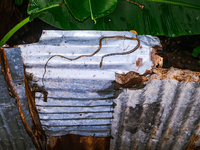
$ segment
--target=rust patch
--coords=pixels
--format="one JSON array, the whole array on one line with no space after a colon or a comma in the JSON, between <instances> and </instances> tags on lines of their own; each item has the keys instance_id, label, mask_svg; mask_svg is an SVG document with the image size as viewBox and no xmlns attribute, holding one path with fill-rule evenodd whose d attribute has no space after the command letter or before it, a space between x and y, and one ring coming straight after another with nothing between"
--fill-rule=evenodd
<instances>
[{"instance_id":1,"label":"rust patch","mask_svg":"<svg viewBox=\"0 0 200 150\"><path fill-rule=\"evenodd\" d=\"M198 134L195 133L189 143L185 148L184 150L199 150L200 148L200 146L197 146L196 147L195 142L199 140L199 138Z\"/></svg>"},{"instance_id":2,"label":"rust patch","mask_svg":"<svg viewBox=\"0 0 200 150\"><path fill-rule=\"evenodd\" d=\"M185 126L181 129L183 130L187 130L188 128L189 127Z\"/></svg>"},{"instance_id":3,"label":"rust patch","mask_svg":"<svg viewBox=\"0 0 200 150\"><path fill-rule=\"evenodd\" d=\"M137 144L134 149L135 150L139 150L137 149L139 148Z\"/></svg>"},{"instance_id":4,"label":"rust patch","mask_svg":"<svg viewBox=\"0 0 200 150\"><path fill-rule=\"evenodd\" d=\"M182 135L181 133L178 139L183 139L182 136Z\"/></svg>"},{"instance_id":5,"label":"rust patch","mask_svg":"<svg viewBox=\"0 0 200 150\"><path fill-rule=\"evenodd\" d=\"M157 68L155 67L160 68L163 66L163 58L158 55L157 54L156 56L157 50L161 50L163 49L159 46L154 46L152 49L151 54L151 58L152 64L153 62L152 68Z\"/></svg>"},{"instance_id":6,"label":"rust patch","mask_svg":"<svg viewBox=\"0 0 200 150\"><path fill-rule=\"evenodd\" d=\"M121 74L115 73L115 77L116 81L120 86L125 88L130 87L134 85L138 85L144 82L148 81L149 77L145 77L144 75L139 75L139 73L132 71L131 71L126 74Z\"/></svg>"},{"instance_id":7,"label":"rust patch","mask_svg":"<svg viewBox=\"0 0 200 150\"><path fill-rule=\"evenodd\" d=\"M70 135L59 136L59 137L54 136L50 136L49 139L49 144L47 145L48 149L49 150L84 150L109 150L110 144L110 137L99 137L83 136L70 134Z\"/></svg>"},{"instance_id":8,"label":"rust patch","mask_svg":"<svg viewBox=\"0 0 200 150\"><path fill-rule=\"evenodd\" d=\"M200 82L200 72L196 72L188 70L183 70L171 67L172 68L166 69L162 69L164 68L160 69L162 68L153 69L153 73L156 73L151 76L151 79L156 79L160 80L167 79L174 79L180 82L184 81L187 82Z\"/></svg>"},{"instance_id":9,"label":"rust patch","mask_svg":"<svg viewBox=\"0 0 200 150\"><path fill-rule=\"evenodd\" d=\"M168 141L169 139L169 137L172 133L172 127L170 127L169 126L167 135L164 139L164 141Z\"/></svg>"},{"instance_id":10,"label":"rust patch","mask_svg":"<svg viewBox=\"0 0 200 150\"><path fill-rule=\"evenodd\" d=\"M144 82L147 82L150 78L151 77L146 77L147 75L152 73L152 71L146 70L146 71L143 75L139 75L139 73L132 71L129 72L125 74L120 74L116 73L115 76L116 81L121 87L128 88L133 86L134 85L139 85ZM159 46L154 46L152 49L151 54L151 59L153 64L152 67L153 68L159 67L158 68L162 67L163 63L163 58L157 55L156 56L157 50L161 50L163 49ZM136 62L136 66L139 67L143 65L143 60L142 58L138 58L138 60Z\"/></svg>"},{"instance_id":11,"label":"rust patch","mask_svg":"<svg viewBox=\"0 0 200 150\"><path fill-rule=\"evenodd\" d=\"M169 139L169 137L167 135L164 139L164 141L168 141Z\"/></svg>"},{"instance_id":12,"label":"rust patch","mask_svg":"<svg viewBox=\"0 0 200 150\"><path fill-rule=\"evenodd\" d=\"M44 100L42 101L47 102L47 98L48 92L44 89L42 88L44 87L38 87L38 85L37 84L33 84L32 90L32 94L34 101L35 99L35 93L38 92L42 93L44 97Z\"/></svg>"},{"instance_id":13,"label":"rust patch","mask_svg":"<svg viewBox=\"0 0 200 150\"><path fill-rule=\"evenodd\" d=\"M117 73L115 74L116 82L120 84L124 84L128 83L131 79L132 78L136 78L140 77L139 73L132 71L131 71L126 74L119 74Z\"/></svg>"},{"instance_id":14,"label":"rust patch","mask_svg":"<svg viewBox=\"0 0 200 150\"><path fill-rule=\"evenodd\" d=\"M157 132L158 128L157 127L155 128L154 129L152 132L151 140L152 138L153 140Z\"/></svg>"},{"instance_id":15,"label":"rust patch","mask_svg":"<svg viewBox=\"0 0 200 150\"><path fill-rule=\"evenodd\" d=\"M196 128L196 129L200 129L200 128L199 124Z\"/></svg>"},{"instance_id":16,"label":"rust patch","mask_svg":"<svg viewBox=\"0 0 200 150\"><path fill-rule=\"evenodd\" d=\"M139 67L143 65L143 59L142 58L138 58L138 60L136 62L136 66Z\"/></svg>"},{"instance_id":17,"label":"rust patch","mask_svg":"<svg viewBox=\"0 0 200 150\"><path fill-rule=\"evenodd\" d=\"M172 127L169 127L168 131L168 135L172 135Z\"/></svg>"},{"instance_id":18,"label":"rust patch","mask_svg":"<svg viewBox=\"0 0 200 150\"><path fill-rule=\"evenodd\" d=\"M37 133L34 134L30 127L29 126L25 118L21 104L19 96L13 84L12 78L8 64L6 56L4 49L0 47L0 58L1 66L1 70L5 78L8 90L9 90L9 94L13 97L15 98L18 108L19 112L20 115L23 123L26 129L26 130L32 139L33 142L38 150L45 149L45 147L43 148L40 144L39 139L37 137Z\"/></svg>"}]
</instances>

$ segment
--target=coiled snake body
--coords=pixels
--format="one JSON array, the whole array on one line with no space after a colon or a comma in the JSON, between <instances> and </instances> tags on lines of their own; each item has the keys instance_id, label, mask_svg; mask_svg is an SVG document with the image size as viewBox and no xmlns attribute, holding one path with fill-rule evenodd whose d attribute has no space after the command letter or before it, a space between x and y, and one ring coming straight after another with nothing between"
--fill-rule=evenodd
<instances>
[{"instance_id":1,"label":"coiled snake body","mask_svg":"<svg viewBox=\"0 0 200 150\"><path fill-rule=\"evenodd\" d=\"M100 69L102 66L103 58L106 57L116 55L122 55L129 54L133 52L137 49L139 48L140 44L140 42L138 38L127 37L123 36L109 36L111 37L105 36L107 37L102 37L99 41L99 46L97 50L93 53L89 55L81 55L75 58L70 58L60 55L54 55L49 58L46 63L44 67L45 70L43 75L42 80L43 85L44 85L43 80L46 72L46 68L49 61L54 57L59 57L70 60L71 61L76 60L82 57L91 57L96 54L96 53L100 51L102 44L102 40L107 39L119 38L122 39L137 40L138 42L137 46L133 49L129 51L120 53L113 53L107 54L102 56L100 63Z\"/></svg>"}]
</instances>

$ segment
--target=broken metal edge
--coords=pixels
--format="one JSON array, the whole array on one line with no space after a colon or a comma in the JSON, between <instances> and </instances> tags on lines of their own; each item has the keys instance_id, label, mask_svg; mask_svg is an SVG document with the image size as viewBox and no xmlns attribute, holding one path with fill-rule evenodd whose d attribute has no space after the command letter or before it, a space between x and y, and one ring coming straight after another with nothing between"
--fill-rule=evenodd
<instances>
[{"instance_id":1,"label":"broken metal edge","mask_svg":"<svg viewBox=\"0 0 200 150\"><path fill-rule=\"evenodd\" d=\"M13 97L15 98L18 108L22 121L26 129L26 130L32 139L33 142L38 150L42 149L37 138L32 131L29 126L25 118L21 104L19 96L13 84L12 78L8 64L5 51L4 48L0 47L0 56L1 70L5 78L8 90L10 91L9 94Z\"/></svg>"},{"instance_id":2,"label":"broken metal edge","mask_svg":"<svg viewBox=\"0 0 200 150\"><path fill-rule=\"evenodd\" d=\"M162 47L157 45L153 47L152 46L151 56L151 60L153 64L152 67L152 69L157 68L161 68L163 65L163 58L158 55L157 54L157 50L162 50Z\"/></svg>"},{"instance_id":3,"label":"broken metal edge","mask_svg":"<svg viewBox=\"0 0 200 150\"><path fill-rule=\"evenodd\" d=\"M24 72L25 84L25 91L26 95L29 108L29 110L32 122L33 130L34 134L36 135L37 139L39 142L41 146L41 149L46 149L46 145L47 141L46 135L42 127L39 116L37 110L33 96L28 83L28 76L25 71L25 67L23 64L24 68Z\"/></svg>"},{"instance_id":4,"label":"broken metal edge","mask_svg":"<svg viewBox=\"0 0 200 150\"><path fill-rule=\"evenodd\" d=\"M200 72L197 72L188 70L184 70L172 67L168 68L170 69L160 68L156 68L151 70L147 70L144 74L140 75L136 72L131 71L125 74L121 74L115 73L115 78L117 83L122 87L126 88L143 83L148 81L151 80L158 79L156 80L172 79L176 80L179 82L200 82Z\"/></svg>"}]
</instances>

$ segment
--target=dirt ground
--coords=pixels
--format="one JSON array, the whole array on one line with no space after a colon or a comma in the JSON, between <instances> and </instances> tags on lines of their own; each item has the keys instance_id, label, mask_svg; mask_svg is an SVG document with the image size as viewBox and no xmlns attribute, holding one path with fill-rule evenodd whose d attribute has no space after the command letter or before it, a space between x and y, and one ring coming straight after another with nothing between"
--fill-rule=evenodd
<instances>
[{"instance_id":1,"label":"dirt ground","mask_svg":"<svg viewBox=\"0 0 200 150\"><path fill-rule=\"evenodd\" d=\"M200 58L195 58L191 55L193 51L193 49L200 45L200 35L194 35L192 36L186 36L171 38L163 36L159 36L161 43L163 47L163 50L159 52L159 55L163 57L163 68L168 68L172 66L176 68L184 69L188 69L194 71L200 71L200 66L198 63L198 61Z\"/></svg>"}]
</instances>

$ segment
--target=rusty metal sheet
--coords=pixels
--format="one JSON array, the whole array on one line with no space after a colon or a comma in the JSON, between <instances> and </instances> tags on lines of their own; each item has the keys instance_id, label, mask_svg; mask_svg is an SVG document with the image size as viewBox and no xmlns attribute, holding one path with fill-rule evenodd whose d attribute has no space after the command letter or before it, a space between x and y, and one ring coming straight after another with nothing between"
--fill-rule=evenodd
<instances>
[{"instance_id":1,"label":"rusty metal sheet","mask_svg":"<svg viewBox=\"0 0 200 150\"><path fill-rule=\"evenodd\" d=\"M162 149L167 150L199 149L200 145L199 135L200 137L200 115L199 117L200 109L200 93L199 72L195 72L173 68L167 69L161 69L155 74L151 76L149 81L145 85L145 87L141 88L135 87L124 90L113 102L117 104L114 109L114 118L112 122L111 133L112 137L110 146L110 150L130 150L134 149L141 150L147 149L152 150Z\"/></svg>"},{"instance_id":2,"label":"rusty metal sheet","mask_svg":"<svg viewBox=\"0 0 200 150\"><path fill-rule=\"evenodd\" d=\"M99 137L83 136L71 134L69 135L62 136L56 137L49 137L49 144L47 145L47 149L50 150L109 150L110 141L110 137Z\"/></svg>"},{"instance_id":3,"label":"rusty metal sheet","mask_svg":"<svg viewBox=\"0 0 200 150\"><path fill-rule=\"evenodd\" d=\"M20 149L21 150L25 150L30 149L35 147L24 126L21 119L16 102L15 103L15 98L11 97L9 94L4 76L1 71L0 72L0 149L3 150L9 150L11 149L16 150ZM16 88L17 92L19 93L19 97L20 97L23 110L25 117L29 125L31 125L31 121L29 113L28 106L26 99L24 83L24 77L22 59L21 55L21 51L18 47L14 52L12 49L7 49L6 52L9 67L10 67L11 74L13 78L13 83ZM0 66L0 70L1 70L1 64Z\"/></svg>"},{"instance_id":4,"label":"rusty metal sheet","mask_svg":"<svg viewBox=\"0 0 200 150\"><path fill-rule=\"evenodd\" d=\"M47 97L47 102L44 101L44 95L37 91L35 95L35 100L43 128L49 139L50 147L57 147L62 146L66 139L71 140L76 139L81 145L81 142L91 144L95 148L94 141L99 137L111 137L111 142L101 146L106 149L109 145L111 150L118 150L122 149L126 150L133 149L141 150L145 149L154 150L161 149L168 150L199 149L200 145L200 119L199 115L200 111L200 85L199 72L186 71L174 68L166 69L153 69L153 75L147 77L147 82L140 86L134 86L125 89L119 88L115 82L116 73L121 74L133 71L137 74L132 73L130 77L137 76L143 78L142 74L154 67L161 62L160 58L156 57L151 58L155 51L154 45L160 45L158 40L150 36L136 36L140 39L143 50L139 54L135 52L128 55L106 58L101 69L99 63L102 56L115 49L122 50L128 46L130 41L118 40L105 40L103 44L105 49L93 58L82 58L75 61L70 61L60 58L54 58L50 60L47 66L47 72L44 79L44 88L49 93ZM49 57L53 55L58 54L70 57L82 55L83 52L89 54L97 49L99 39L103 36L123 35L137 37L133 34L128 32L74 31L70 31L66 33L63 31L44 31L43 35L39 43L19 46L26 69L30 76L30 87L34 87L34 83L40 88L43 86L42 81L42 76L44 72L44 66ZM8 57L15 64L16 59L21 56L16 54ZM6 49L6 53L19 51L19 48L13 49ZM24 93L23 87L16 85L18 92ZM11 70L23 68L14 66ZM145 65L145 60L149 63L151 64ZM0 116L7 115L8 111ZM10 146L15 147L12 142ZM137 43L133 42L133 47ZM143 55L144 51L149 51ZM65 137L66 134L72 134ZM143 69L139 68L143 65ZM16 73L12 73L14 77ZM8 137L12 139L12 136Z\"/></svg>"},{"instance_id":5,"label":"rusty metal sheet","mask_svg":"<svg viewBox=\"0 0 200 150\"><path fill-rule=\"evenodd\" d=\"M35 101L41 122L47 136L60 136L68 134L76 134L85 136L106 137L110 136L110 132L113 113L113 99L119 95L119 90L115 89L115 73L125 73L132 70L142 74L147 70L150 70L154 64L151 60L151 52L153 46L161 46L158 38L150 36L136 36L136 34L129 32L103 31L44 31L38 43L19 46L21 50L23 60L27 73L31 76L30 87L37 84L37 87L42 88L48 92L47 101L46 103L43 93L35 92ZM102 42L102 48L98 53L91 57L83 57L74 61L70 61L60 57L53 57L47 64L46 74L44 74L44 66L50 57L56 55L61 55L66 57L73 58L83 55L88 55L96 51L99 46L99 41L102 37L106 37L109 36L116 36L137 37L140 41L140 47L131 54L110 56L104 58L102 67L100 68L99 64L103 55L111 53L130 51L137 45L137 40L117 39L104 39ZM44 81L42 84L43 75L44 75ZM140 61L138 66L137 61Z\"/></svg>"}]
</instances>

